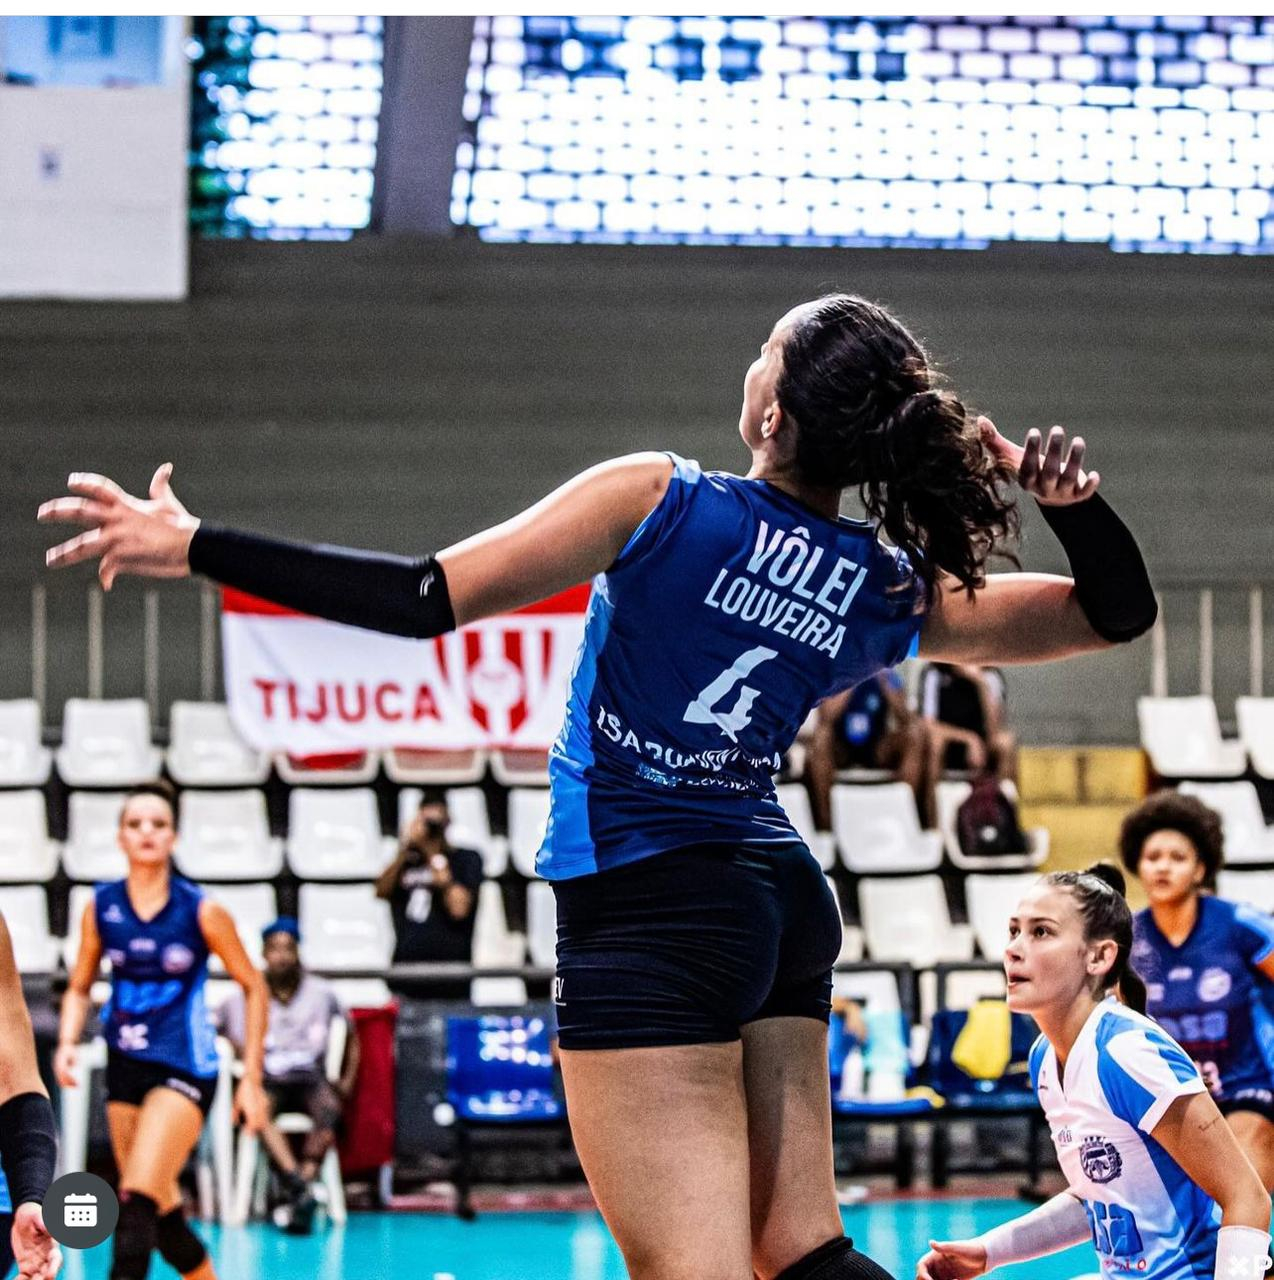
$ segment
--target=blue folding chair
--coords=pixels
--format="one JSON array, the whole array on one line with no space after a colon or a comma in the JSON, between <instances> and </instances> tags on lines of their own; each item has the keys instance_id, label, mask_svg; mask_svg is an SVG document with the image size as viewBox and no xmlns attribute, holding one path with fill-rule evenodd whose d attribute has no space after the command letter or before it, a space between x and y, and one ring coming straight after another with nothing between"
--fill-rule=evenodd
<instances>
[{"instance_id":1,"label":"blue folding chair","mask_svg":"<svg viewBox=\"0 0 1274 1280\"><path fill-rule=\"evenodd\" d=\"M548 1022L538 1015L449 1016L447 1023L446 1096L455 1114L457 1211L464 1218L474 1217L471 1201L471 1166L474 1130L489 1127L508 1128L561 1127L565 1120L565 1106L555 1089Z\"/></svg>"}]
</instances>

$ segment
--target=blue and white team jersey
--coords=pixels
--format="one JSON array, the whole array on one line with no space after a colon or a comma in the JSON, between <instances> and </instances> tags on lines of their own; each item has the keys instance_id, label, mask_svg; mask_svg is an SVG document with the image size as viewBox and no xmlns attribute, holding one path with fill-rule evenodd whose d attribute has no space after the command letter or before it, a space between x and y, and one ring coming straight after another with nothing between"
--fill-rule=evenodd
<instances>
[{"instance_id":1,"label":"blue and white team jersey","mask_svg":"<svg viewBox=\"0 0 1274 1280\"><path fill-rule=\"evenodd\" d=\"M2 1169L0 1169L0 1213L12 1213L14 1208L7 1179Z\"/></svg>"},{"instance_id":2,"label":"blue and white team jersey","mask_svg":"<svg viewBox=\"0 0 1274 1280\"><path fill-rule=\"evenodd\" d=\"M1060 1164L1070 1190L1085 1204L1103 1277L1144 1277L1148 1280L1212 1280L1221 1209L1187 1176L1151 1134L1175 1099L1206 1091L1198 1070L1179 1045L1149 1019L1110 999L1096 1007L1078 1036L1066 1063L1064 1082L1059 1081L1055 1051L1042 1036L1032 1048L1029 1061L1032 1082L1048 1122Z\"/></svg>"},{"instance_id":3,"label":"blue and white team jersey","mask_svg":"<svg viewBox=\"0 0 1274 1280\"><path fill-rule=\"evenodd\" d=\"M665 495L628 541L612 566L594 581L563 728L550 755L551 815L536 867L548 880L573 878L702 841L775 845L797 839L774 794L772 776L813 704L900 662L914 652L923 618L921 585L903 555L882 545L871 523L823 517L767 482L711 472L673 455L674 471Z\"/></svg>"},{"instance_id":4,"label":"blue and white team jersey","mask_svg":"<svg viewBox=\"0 0 1274 1280\"><path fill-rule=\"evenodd\" d=\"M1159 931L1148 908L1135 916L1132 963L1147 985L1147 1010L1201 1067L1206 1082L1220 1102L1264 1092L1274 1103L1274 1020L1262 999L1263 979L1253 968L1274 952L1274 920L1254 908L1208 896L1198 898L1198 917L1190 935L1176 948Z\"/></svg>"},{"instance_id":5,"label":"blue and white team jersey","mask_svg":"<svg viewBox=\"0 0 1274 1280\"><path fill-rule=\"evenodd\" d=\"M173 873L168 902L154 918L144 922L134 911L123 880L96 885L95 915L104 955L111 961L112 994L101 1014L108 1049L138 1060L156 1062L201 1077L215 1076L217 1069L215 1033L205 1000L208 950L197 918L204 891L193 883Z\"/></svg>"}]
</instances>

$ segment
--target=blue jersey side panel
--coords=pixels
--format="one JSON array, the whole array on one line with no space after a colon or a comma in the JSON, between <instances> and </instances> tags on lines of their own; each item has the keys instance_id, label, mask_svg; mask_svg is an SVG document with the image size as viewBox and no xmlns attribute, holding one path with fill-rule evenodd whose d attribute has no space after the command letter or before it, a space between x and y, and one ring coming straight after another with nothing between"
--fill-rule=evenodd
<instances>
[{"instance_id":1,"label":"blue jersey side panel","mask_svg":"<svg viewBox=\"0 0 1274 1280\"><path fill-rule=\"evenodd\" d=\"M772 776L813 704L898 663L913 651L923 618L918 585L904 557L881 545L871 525L822 517L766 482L701 471L697 464L674 457L674 472L664 497L638 528L608 571L595 579L563 728L550 756L552 814L537 866L547 879L567 879L696 842L777 843L797 838L774 796Z\"/></svg>"},{"instance_id":2,"label":"blue jersey side panel","mask_svg":"<svg viewBox=\"0 0 1274 1280\"><path fill-rule=\"evenodd\" d=\"M123 880L96 886L95 915L104 953L112 967L112 994L101 1015L106 1039L111 1051L148 1061L158 1062L203 1078L217 1074L216 1036L204 1001L208 951L197 916L204 892L195 884L173 874L168 904L151 920L142 922L133 909Z\"/></svg>"},{"instance_id":3,"label":"blue jersey side panel","mask_svg":"<svg viewBox=\"0 0 1274 1280\"><path fill-rule=\"evenodd\" d=\"M0 1213L12 1213L14 1208L7 1179L2 1169L0 1170Z\"/></svg>"},{"instance_id":4,"label":"blue jersey side panel","mask_svg":"<svg viewBox=\"0 0 1274 1280\"><path fill-rule=\"evenodd\" d=\"M1254 967L1274 950L1274 922L1257 910L1207 895L1199 898L1199 917L1189 937L1178 947L1172 946L1158 929L1148 908L1136 914L1132 960L1148 987L1148 1013L1201 1065L1218 1098L1226 1100L1242 1090L1274 1090L1274 1020L1261 997L1264 983Z\"/></svg>"}]
</instances>

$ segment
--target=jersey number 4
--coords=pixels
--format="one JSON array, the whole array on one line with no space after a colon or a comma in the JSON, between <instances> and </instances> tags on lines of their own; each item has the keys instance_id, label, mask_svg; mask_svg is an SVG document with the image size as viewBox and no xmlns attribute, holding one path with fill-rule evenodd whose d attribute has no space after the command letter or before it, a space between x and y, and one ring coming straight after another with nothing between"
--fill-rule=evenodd
<instances>
[{"instance_id":1,"label":"jersey number 4","mask_svg":"<svg viewBox=\"0 0 1274 1280\"><path fill-rule=\"evenodd\" d=\"M756 646L743 654L704 688L687 706L683 718L687 722L695 724L714 724L733 742L737 741L737 734L750 723L753 704L761 691L746 684L739 688L737 698L729 710L716 709L718 704L726 699L735 686L763 662L777 655L777 651L764 646Z\"/></svg>"}]
</instances>

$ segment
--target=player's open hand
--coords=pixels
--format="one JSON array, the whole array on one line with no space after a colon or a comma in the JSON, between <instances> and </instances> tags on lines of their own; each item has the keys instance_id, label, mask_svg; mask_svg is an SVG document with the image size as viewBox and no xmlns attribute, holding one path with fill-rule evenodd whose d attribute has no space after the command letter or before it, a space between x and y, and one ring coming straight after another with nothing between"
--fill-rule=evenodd
<instances>
[{"instance_id":1,"label":"player's open hand","mask_svg":"<svg viewBox=\"0 0 1274 1280\"><path fill-rule=\"evenodd\" d=\"M176 498L170 486L172 464L166 463L157 468L150 485L148 499L134 498L108 477L90 473L72 473L66 485L73 495L44 502L38 510L40 522L64 522L84 526L86 531L48 550L45 564L58 568L98 558L98 575L104 589L109 590L119 573L132 573L147 577L168 578L188 576L188 545L199 523Z\"/></svg>"},{"instance_id":2,"label":"player's open hand","mask_svg":"<svg viewBox=\"0 0 1274 1280\"><path fill-rule=\"evenodd\" d=\"M54 1280L62 1264L62 1255L59 1247L45 1226L40 1205L32 1202L26 1202L17 1207L11 1232L11 1245L18 1268L18 1280Z\"/></svg>"},{"instance_id":3,"label":"player's open hand","mask_svg":"<svg viewBox=\"0 0 1274 1280\"><path fill-rule=\"evenodd\" d=\"M985 1247L971 1240L950 1242L930 1241L930 1250L917 1263L915 1280L970 1280L984 1274L987 1269L987 1257Z\"/></svg>"},{"instance_id":4,"label":"player's open hand","mask_svg":"<svg viewBox=\"0 0 1274 1280\"><path fill-rule=\"evenodd\" d=\"M248 1133L259 1133L265 1126L269 1119L269 1110L266 1095L261 1084L245 1075L240 1081L235 1091L232 1113L232 1120L241 1124Z\"/></svg>"},{"instance_id":5,"label":"player's open hand","mask_svg":"<svg viewBox=\"0 0 1274 1280\"><path fill-rule=\"evenodd\" d=\"M1064 506L1083 501L1097 491L1101 476L1095 471L1084 472L1082 466L1085 450L1085 441L1077 435L1067 447L1066 433L1061 426L1051 427L1045 444L1039 429L1028 430L1024 447L1017 445L1002 436L989 418L979 417L978 425L984 445L999 459L1016 468L1020 487L1044 505Z\"/></svg>"}]
</instances>

